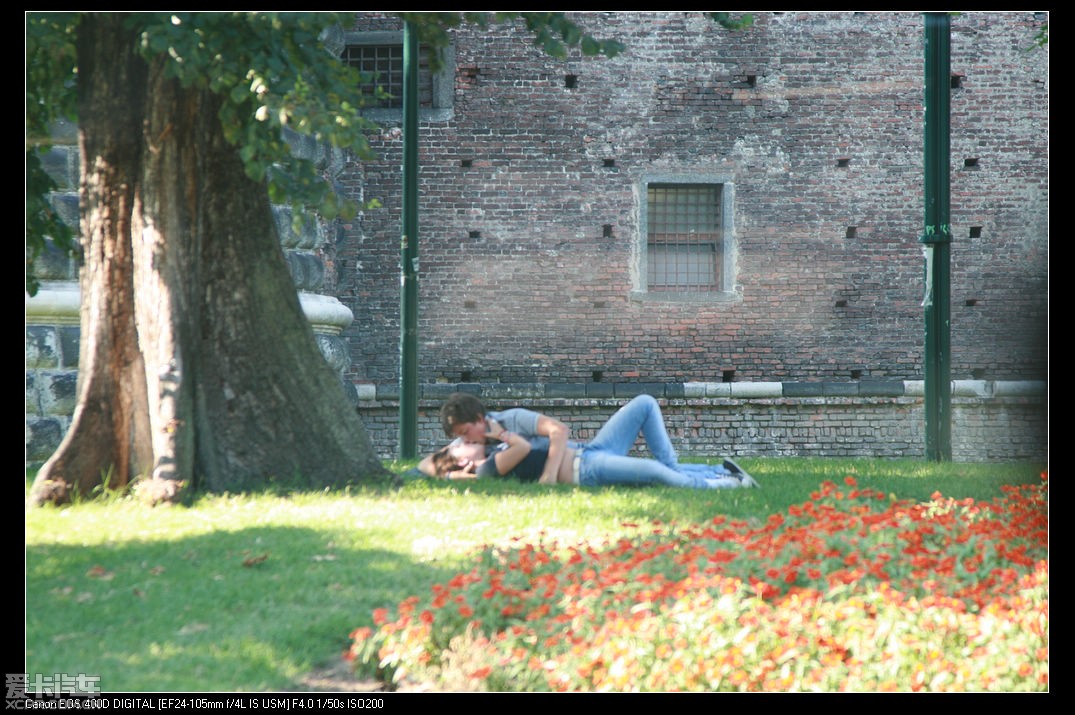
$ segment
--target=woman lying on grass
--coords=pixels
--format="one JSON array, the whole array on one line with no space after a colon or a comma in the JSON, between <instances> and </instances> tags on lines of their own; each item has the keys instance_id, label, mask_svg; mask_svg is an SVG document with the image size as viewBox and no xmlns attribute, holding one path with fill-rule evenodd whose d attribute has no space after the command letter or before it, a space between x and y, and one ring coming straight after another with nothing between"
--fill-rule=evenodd
<instances>
[{"instance_id":1,"label":"woman lying on grass","mask_svg":"<svg viewBox=\"0 0 1075 715\"><path fill-rule=\"evenodd\" d=\"M729 458L720 465L679 463L665 427L659 404L650 395L639 395L619 409L589 443L567 442L567 451L556 477L556 483L596 486L619 484L638 485L657 485L708 489L758 487L757 482ZM496 419L485 418L485 437L495 443L492 451L487 453L486 443L458 439L422 460L417 469L425 474L437 478L461 479L491 476L514 476L523 481L537 481L543 473L549 453L549 439L544 437L527 438L506 430ZM654 458L627 457L641 433Z\"/></svg>"}]
</instances>

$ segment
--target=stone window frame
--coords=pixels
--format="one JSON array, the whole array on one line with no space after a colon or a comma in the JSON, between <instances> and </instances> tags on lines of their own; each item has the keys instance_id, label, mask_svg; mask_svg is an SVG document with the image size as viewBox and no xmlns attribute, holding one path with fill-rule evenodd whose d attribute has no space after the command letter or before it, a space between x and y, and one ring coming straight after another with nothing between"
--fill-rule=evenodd
<instances>
[{"instance_id":1,"label":"stone window frame","mask_svg":"<svg viewBox=\"0 0 1075 715\"><path fill-rule=\"evenodd\" d=\"M431 75L432 90L431 95L432 107L424 106L419 108L419 116L424 121L447 121L453 118L454 108L455 42L440 50L442 68ZM343 46L340 52L341 57L348 47L393 46L403 47L403 31L398 31L352 31L344 33ZM380 123L402 122L402 108L371 107L362 110L363 116Z\"/></svg>"},{"instance_id":2,"label":"stone window frame","mask_svg":"<svg viewBox=\"0 0 1075 715\"><path fill-rule=\"evenodd\" d=\"M631 299L653 302L679 302L704 303L737 301L741 299L736 273L737 251L734 228L735 183L733 177L727 174L704 172L651 172L641 176L635 188L639 219L633 249ZM650 290L648 283L648 201L649 187L653 184L711 184L720 186L722 232L723 236L721 273L722 283L716 290L704 291L684 291Z\"/></svg>"}]
</instances>

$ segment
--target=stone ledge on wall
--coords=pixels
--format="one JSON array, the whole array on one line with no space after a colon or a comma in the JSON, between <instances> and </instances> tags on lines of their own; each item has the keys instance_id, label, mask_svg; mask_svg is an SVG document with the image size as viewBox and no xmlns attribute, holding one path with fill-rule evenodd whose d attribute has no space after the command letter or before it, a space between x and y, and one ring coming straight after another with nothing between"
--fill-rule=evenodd
<instances>
[{"instance_id":1,"label":"stone ledge on wall","mask_svg":"<svg viewBox=\"0 0 1075 715\"><path fill-rule=\"evenodd\" d=\"M489 400L562 399L628 399L642 393L668 399L696 399L715 398L748 399L815 397L922 397L924 393L924 380L863 380L848 382L779 382L595 383L428 383L418 385L420 398L426 400L443 399L455 392L467 392ZM1046 396L1048 383L1043 380L1001 381L979 380L952 380L950 396L980 398ZM399 401L400 387L394 384L357 384L359 401Z\"/></svg>"},{"instance_id":2,"label":"stone ledge on wall","mask_svg":"<svg viewBox=\"0 0 1075 715\"><path fill-rule=\"evenodd\" d=\"M32 297L26 294L25 299L25 321L27 325L78 325L80 321L80 291L78 283L74 281L42 281L37 293Z\"/></svg>"},{"instance_id":3,"label":"stone ledge on wall","mask_svg":"<svg viewBox=\"0 0 1075 715\"><path fill-rule=\"evenodd\" d=\"M25 321L27 325L78 325L80 321L80 289L77 281L42 281L40 288L34 296L25 295ZM315 333L327 335L340 335L354 320L353 312L333 296L298 290L301 308Z\"/></svg>"}]
</instances>

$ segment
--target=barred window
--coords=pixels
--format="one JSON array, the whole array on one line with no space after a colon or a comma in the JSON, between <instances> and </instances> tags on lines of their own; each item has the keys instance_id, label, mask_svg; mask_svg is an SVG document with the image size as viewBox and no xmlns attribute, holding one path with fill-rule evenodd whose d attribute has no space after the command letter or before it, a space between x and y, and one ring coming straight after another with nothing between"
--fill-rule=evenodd
<instances>
[{"instance_id":1,"label":"barred window","mask_svg":"<svg viewBox=\"0 0 1075 715\"><path fill-rule=\"evenodd\" d=\"M364 87L364 93L374 106L382 108L401 108L403 101L403 44L372 45L352 44L345 47L342 57L345 62L372 78L372 82ZM429 54L424 47L419 53L418 84L419 107L429 108L434 106L433 95L433 76L430 70ZM374 100L378 85L390 96L386 98Z\"/></svg>"},{"instance_id":2,"label":"barred window","mask_svg":"<svg viewBox=\"0 0 1075 715\"><path fill-rule=\"evenodd\" d=\"M724 239L722 193L722 184L668 184L654 183L647 186L646 287L648 291L665 292L707 292L722 291L724 284Z\"/></svg>"}]
</instances>

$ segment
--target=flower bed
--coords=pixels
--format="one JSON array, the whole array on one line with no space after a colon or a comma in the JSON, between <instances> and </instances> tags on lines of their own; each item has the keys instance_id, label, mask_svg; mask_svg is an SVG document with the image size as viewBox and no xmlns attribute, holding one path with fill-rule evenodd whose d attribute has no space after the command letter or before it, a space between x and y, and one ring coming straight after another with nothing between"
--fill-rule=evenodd
<instances>
[{"instance_id":1,"label":"flower bed","mask_svg":"<svg viewBox=\"0 0 1075 715\"><path fill-rule=\"evenodd\" d=\"M846 479L844 488L827 481L809 501L759 525L718 517L706 525L632 524L632 535L602 544L562 544L550 539L482 549L473 568L434 588L425 598L409 597L394 610L380 609L373 614L376 628L357 628L347 655L364 674L374 674L394 688L430 682L439 690L552 691L1037 691L1048 690L1048 530L1047 475L1039 485L1006 489L1004 497L988 503L949 499L937 494L926 504L897 501Z\"/></svg>"}]
</instances>

